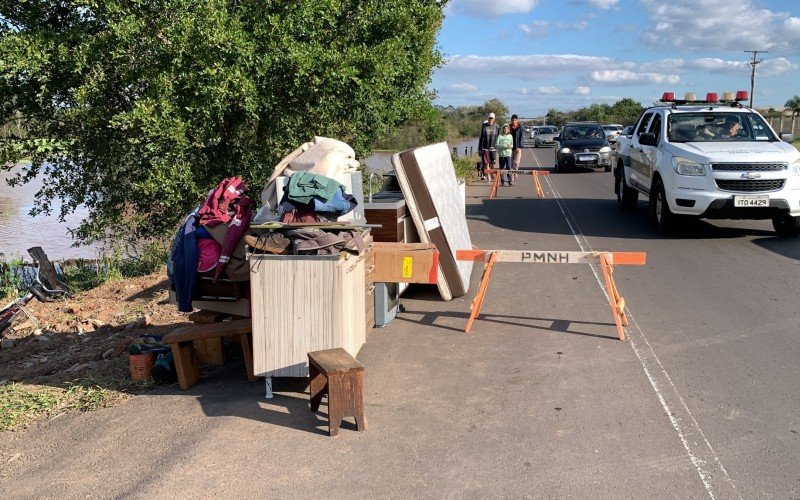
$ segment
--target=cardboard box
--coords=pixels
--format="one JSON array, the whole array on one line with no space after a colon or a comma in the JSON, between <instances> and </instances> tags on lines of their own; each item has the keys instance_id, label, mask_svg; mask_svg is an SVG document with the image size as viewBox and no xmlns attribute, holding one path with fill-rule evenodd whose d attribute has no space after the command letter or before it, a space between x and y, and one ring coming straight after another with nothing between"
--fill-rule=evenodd
<instances>
[{"instance_id":1,"label":"cardboard box","mask_svg":"<svg viewBox=\"0 0 800 500\"><path fill-rule=\"evenodd\" d=\"M438 280L439 254L435 244L429 243L399 243L377 242L373 244L374 282L436 284Z\"/></svg>"}]
</instances>

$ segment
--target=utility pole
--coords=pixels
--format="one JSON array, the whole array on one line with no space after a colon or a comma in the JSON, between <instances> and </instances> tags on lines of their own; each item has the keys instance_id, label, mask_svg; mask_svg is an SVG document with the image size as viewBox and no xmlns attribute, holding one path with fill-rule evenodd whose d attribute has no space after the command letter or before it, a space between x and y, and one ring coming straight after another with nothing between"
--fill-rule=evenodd
<instances>
[{"instance_id":1,"label":"utility pole","mask_svg":"<svg viewBox=\"0 0 800 500\"><path fill-rule=\"evenodd\" d=\"M758 50L749 50L744 52L748 53L752 53L753 58L751 62L747 63L751 66L751 79L750 98L750 102L749 107L753 110L754 88L755 84L756 66L764 60L762 59L757 59L757 55L760 53L768 53L768 51Z\"/></svg>"}]
</instances>

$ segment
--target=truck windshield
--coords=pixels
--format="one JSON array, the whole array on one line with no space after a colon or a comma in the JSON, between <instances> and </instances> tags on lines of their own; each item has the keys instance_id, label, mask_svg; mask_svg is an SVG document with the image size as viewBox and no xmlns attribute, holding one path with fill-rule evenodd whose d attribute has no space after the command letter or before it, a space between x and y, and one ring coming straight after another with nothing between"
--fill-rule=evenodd
<instances>
[{"instance_id":1,"label":"truck windshield","mask_svg":"<svg viewBox=\"0 0 800 500\"><path fill-rule=\"evenodd\" d=\"M758 141L774 141L778 140L759 114L751 113L723 112L708 111L704 112L680 113L671 113L668 118L668 125L667 134L669 142L735 142Z\"/></svg>"}]
</instances>

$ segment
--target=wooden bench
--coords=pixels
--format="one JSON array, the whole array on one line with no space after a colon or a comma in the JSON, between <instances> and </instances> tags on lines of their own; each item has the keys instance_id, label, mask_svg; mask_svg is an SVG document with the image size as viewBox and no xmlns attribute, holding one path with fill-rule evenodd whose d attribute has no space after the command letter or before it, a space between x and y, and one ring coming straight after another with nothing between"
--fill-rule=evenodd
<instances>
[{"instance_id":1,"label":"wooden bench","mask_svg":"<svg viewBox=\"0 0 800 500\"><path fill-rule=\"evenodd\" d=\"M329 436L337 436L343 417L354 416L358 431L364 431L367 425L364 413L363 393L364 389L364 366L342 348L308 352L310 388L310 408L312 412L318 411L323 395L328 394L328 404Z\"/></svg>"},{"instance_id":2,"label":"wooden bench","mask_svg":"<svg viewBox=\"0 0 800 500\"><path fill-rule=\"evenodd\" d=\"M241 319L232 321L207 324L198 324L179 328L163 337L163 343L171 346L180 388L187 391L200 379L199 362L194 342L209 339L220 339L224 337L232 337L240 343L242 350L248 379L251 383L257 379L253 370L253 360L251 336L252 332L252 323L250 319Z\"/></svg>"}]
</instances>

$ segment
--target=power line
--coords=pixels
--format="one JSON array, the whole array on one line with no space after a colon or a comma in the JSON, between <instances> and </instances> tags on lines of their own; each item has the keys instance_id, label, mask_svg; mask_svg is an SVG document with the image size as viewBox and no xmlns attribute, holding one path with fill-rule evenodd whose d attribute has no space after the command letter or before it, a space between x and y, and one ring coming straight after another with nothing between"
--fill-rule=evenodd
<instances>
[{"instance_id":1,"label":"power line","mask_svg":"<svg viewBox=\"0 0 800 500\"><path fill-rule=\"evenodd\" d=\"M751 67L751 78L750 101L749 106L752 110L753 106L754 94L755 80L756 70L756 66L764 60L762 59L757 59L757 55L760 53L769 53L769 51L759 50L747 50L743 52L754 54L753 55L753 59L749 64Z\"/></svg>"}]
</instances>

